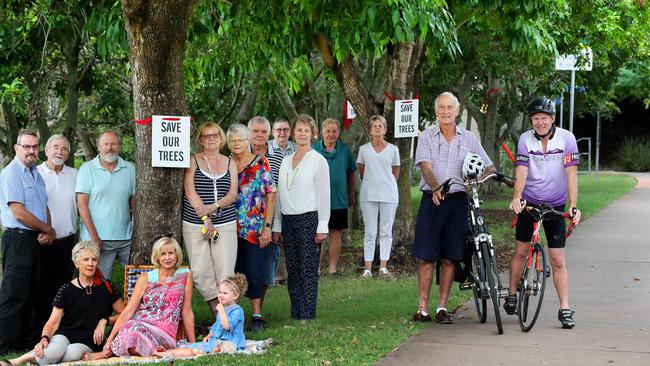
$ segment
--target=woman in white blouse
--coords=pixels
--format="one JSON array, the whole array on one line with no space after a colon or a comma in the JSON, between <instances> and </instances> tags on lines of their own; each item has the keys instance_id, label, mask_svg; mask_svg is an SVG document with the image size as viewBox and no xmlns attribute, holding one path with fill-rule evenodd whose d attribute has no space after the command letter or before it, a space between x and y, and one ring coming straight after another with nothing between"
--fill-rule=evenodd
<instances>
[{"instance_id":1,"label":"woman in white blouse","mask_svg":"<svg viewBox=\"0 0 650 366\"><path fill-rule=\"evenodd\" d=\"M321 244L327 238L330 209L329 169L326 159L311 148L311 143L316 135L316 123L312 117L302 113L293 121L292 132L296 145L296 152L283 158L278 177L278 204L273 225L274 242L283 242L286 256L287 277L287 285L291 303L291 318L303 320L315 318L318 287L318 272Z\"/></svg>"},{"instance_id":2,"label":"woman in white blouse","mask_svg":"<svg viewBox=\"0 0 650 366\"><path fill-rule=\"evenodd\" d=\"M387 124L384 116L377 115L370 117L370 124L369 133L371 138L370 142L360 147L357 162L358 169L361 180L359 200L364 222L364 261L365 267L362 277L372 277L371 267L375 252L375 245L377 234L378 218L379 220L380 276L390 276L387 266L392 246L392 228L398 201L397 181L400 171L400 160L398 147L385 141L385 135L387 131Z\"/></svg>"}]
</instances>

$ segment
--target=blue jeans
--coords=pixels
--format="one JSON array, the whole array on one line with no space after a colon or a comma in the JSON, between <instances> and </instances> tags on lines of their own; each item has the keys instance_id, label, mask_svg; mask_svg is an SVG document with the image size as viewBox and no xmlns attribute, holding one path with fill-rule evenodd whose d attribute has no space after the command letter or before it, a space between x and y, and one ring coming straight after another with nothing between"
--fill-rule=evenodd
<instances>
[{"instance_id":1,"label":"blue jeans","mask_svg":"<svg viewBox=\"0 0 650 366\"><path fill-rule=\"evenodd\" d=\"M103 245L101 249L100 262L98 266L106 279L111 280L112 276L113 264L116 258L118 259L120 263L124 266L128 263L130 255L131 244L131 240L104 240Z\"/></svg>"}]
</instances>

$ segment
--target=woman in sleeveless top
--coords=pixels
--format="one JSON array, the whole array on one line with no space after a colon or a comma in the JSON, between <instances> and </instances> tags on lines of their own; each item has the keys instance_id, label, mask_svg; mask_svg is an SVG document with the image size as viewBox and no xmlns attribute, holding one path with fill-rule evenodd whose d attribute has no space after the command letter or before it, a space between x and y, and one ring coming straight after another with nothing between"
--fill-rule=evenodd
<instances>
[{"instance_id":1,"label":"woman in sleeveless top","mask_svg":"<svg viewBox=\"0 0 650 366\"><path fill-rule=\"evenodd\" d=\"M229 276L233 275L237 254L236 212L234 203L236 199L238 183L236 165L230 159L219 152L225 143L225 133L215 122L206 122L200 126L197 132L196 141L200 151L190 159L190 167L185 170L183 208L183 237L189 260L194 276L195 285L213 313L216 314L218 283Z\"/></svg>"},{"instance_id":2,"label":"woman in sleeveless top","mask_svg":"<svg viewBox=\"0 0 650 366\"><path fill-rule=\"evenodd\" d=\"M237 165L239 185L236 205L238 217L238 249L237 262L235 270L246 275L248 283L248 289L244 295L250 299L252 316L250 325L253 332L264 330L262 315L262 306L268 282L268 274L271 270L271 258L276 254L271 243L271 226L275 204L275 194L276 190L271 171L270 164L264 155L255 155L250 150L250 141L248 129L242 124L233 124L228 129L226 135L233 160Z\"/></svg>"},{"instance_id":3,"label":"woman in sleeveless top","mask_svg":"<svg viewBox=\"0 0 650 366\"><path fill-rule=\"evenodd\" d=\"M157 268L140 275L125 310L120 314L110 334L104 347L104 357L113 354L119 356L150 356L160 347L167 349L176 348L176 336L181 317L189 342L195 342L194 321L191 301L193 288L192 283L192 272L184 268L179 268L183 258L182 250L174 238L162 237L153 244L151 262Z\"/></svg>"}]
</instances>

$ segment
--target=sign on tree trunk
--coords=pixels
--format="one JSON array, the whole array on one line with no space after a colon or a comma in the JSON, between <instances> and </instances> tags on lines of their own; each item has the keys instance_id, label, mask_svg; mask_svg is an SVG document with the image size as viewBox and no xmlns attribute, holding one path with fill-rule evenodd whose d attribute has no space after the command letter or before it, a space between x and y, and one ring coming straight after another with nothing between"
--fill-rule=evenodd
<instances>
[{"instance_id":1,"label":"sign on tree trunk","mask_svg":"<svg viewBox=\"0 0 650 366\"><path fill-rule=\"evenodd\" d=\"M412 137L416 137L418 133L419 102L418 98L413 100L395 100L395 107L394 134L395 138Z\"/></svg>"},{"instance_id":2,"label":"sign on tree trunk","mask_svg":"<svg viewBox=\"0 0 650 366\"><path fill-rule=\"evenodd\" d=\"M183 168L189 168L190 164L190 116L179 117L167 116L152 116L152 160L152 167Z\"/></svg>"}]
</instances>

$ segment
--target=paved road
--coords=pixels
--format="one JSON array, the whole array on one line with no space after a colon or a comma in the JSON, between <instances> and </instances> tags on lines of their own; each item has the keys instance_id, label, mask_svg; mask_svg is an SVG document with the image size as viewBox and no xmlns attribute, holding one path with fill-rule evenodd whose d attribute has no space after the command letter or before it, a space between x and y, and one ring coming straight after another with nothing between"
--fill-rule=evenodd
<instances>
[{"instance_id":1,"label":"paved road","mask_svg":"<svg viewBox=\"0 0 650 366\"><path fill-rule=\"evenodd\" d=\"M556 316L559 306L553 285L548 281L542 311L533 330L528 333L521 332L516 317L501 313L504 318L504 335L497 335L492 308L488 305L488 322L481 325L476 319L473 303L458 313L462 317L452 325L433 324L378 362L377 365L617 365L650 365L650 234L650 174L634 174L640 182L635 189L580 225L571 237L567 249L567 261L569 266L571 303L576 312L577 326L571 330L562 330Z\"/></svg>"}]
</instances>

